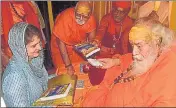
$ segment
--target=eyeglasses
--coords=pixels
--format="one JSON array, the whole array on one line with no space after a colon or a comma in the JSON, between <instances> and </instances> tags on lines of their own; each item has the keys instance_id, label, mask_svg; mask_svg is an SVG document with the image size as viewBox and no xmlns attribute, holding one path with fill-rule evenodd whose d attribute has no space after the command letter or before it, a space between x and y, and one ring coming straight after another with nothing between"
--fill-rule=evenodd
<instances>
[{"instance_id":1,"label":"eyeglasses","mask_svg":"<svg viewBox=\"0 0 176 108\"><path fill-rule=\"evenodd\" d=\"M118 14L118 13L122 15L124 15L128 13L128 10L125 10L121 8L113 8L113 12L114 14Z\"/></svg>"},{"instance_id":2,"label":"eyeglasses","mask_svg":"<svg viewBox=\"0 0 176 108\"><path fill-rule=\"evenodd\" d=\"M89 19L90 15L87 16L85 15L80 14L75 12L75 17L79 19L81 18L84 19Z\"/></svg>"}]
</instances>

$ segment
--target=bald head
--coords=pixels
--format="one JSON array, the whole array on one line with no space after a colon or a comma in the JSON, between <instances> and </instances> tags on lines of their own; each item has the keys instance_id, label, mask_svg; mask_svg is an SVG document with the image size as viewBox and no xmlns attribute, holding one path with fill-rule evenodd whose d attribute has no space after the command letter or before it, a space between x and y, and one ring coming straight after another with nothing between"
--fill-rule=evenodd
<instances>
[{"instance_id":1,"label":"bald head","mask_svg":"<svg viewBox=\"0 0 176 108\"><path fill-rule=\"evenodd\" d=\"M77 24L82 25L83 25L87 22L90 17L92 12L92 8L90 3L86 1L79 1L76 6L75 9L75 16Z\"/></svg>"},{"instance_id":2,"label":"bald head","mask_svg":"<svg viewBox=\"0 0 176 108\"><path fill-rule=\"evenodd\" d=\"M91 13L92 9L92 8L91 4L87 1L79 1L77 4L75 10L76 8L76 11L87 14L90 13Z\"/></svg>"}]
</instances>

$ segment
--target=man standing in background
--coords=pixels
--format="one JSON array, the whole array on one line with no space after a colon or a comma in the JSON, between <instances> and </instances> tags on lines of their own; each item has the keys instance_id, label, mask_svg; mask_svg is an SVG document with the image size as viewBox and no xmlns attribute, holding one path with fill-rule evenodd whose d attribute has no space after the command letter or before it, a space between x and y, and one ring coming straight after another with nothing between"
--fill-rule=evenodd
<instances>
[{"instance_id":1,"label":"man standing in background","mask_svg":"<svg viewBox=\"0 0 176 108\"><path fill-rule=\"evenodd\" d=\"M112 9L111 13L109 13L103 17L101 21L97 31L96 38L101 44L101 49L100 56L106 57L110 57L115 54L117 53L120 54L125 54L131 52L131 49L128 38L129 32L133 24L132 18L131 20L128 16L131 6L131 1L120 1L114 2L113 0L112 5Z\"/></svg>"},{"instance_id":2,"label":"man standing in background","mask_svg":"<svg viewBox=\"0 0 176 108\"><path fill-rule=\"evenodd\" d=\"M85 42L88 40L88 42L93 42L95 36L96 22L94 17L92 14L92 8L89 2L84 2L82 1L77 3L76 7L72 8L69 8L60 13L57 17L55 23L52 33L51 42L51 50L53 63L55 67L56 68L64 66L67 70L68 75L72 75L74 72L75 71L73 65L72 67L72 62L76 62L82 60L82 59L77 53L73 51L73 46L77 44Z\"/></svg>"}]
</instances>

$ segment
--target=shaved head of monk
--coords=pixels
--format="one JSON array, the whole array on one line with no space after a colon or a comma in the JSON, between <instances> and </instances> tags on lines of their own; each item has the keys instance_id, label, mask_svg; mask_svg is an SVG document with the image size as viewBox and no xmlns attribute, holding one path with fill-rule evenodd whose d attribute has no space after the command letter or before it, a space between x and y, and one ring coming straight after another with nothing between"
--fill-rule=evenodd
<instances>
[{"instance_id":1,"label":"shaved head of monk","mask_svg":"<svg viewBox=\"0 0 176 108\"><path fill-rule=\"evenodd\" d=\"M75 9L75 16L76 22L80 25L84 25L88 20L92 12L92 8L91 4L87 1L79 1L76 6Z\"/></svg>"}]
</instances>

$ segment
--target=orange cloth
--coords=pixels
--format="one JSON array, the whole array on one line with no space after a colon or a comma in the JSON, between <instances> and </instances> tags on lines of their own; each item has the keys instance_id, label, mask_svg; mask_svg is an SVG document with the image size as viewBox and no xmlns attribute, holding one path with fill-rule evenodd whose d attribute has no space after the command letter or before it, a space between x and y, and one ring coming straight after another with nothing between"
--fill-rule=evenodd
<instances>
[{"instance_id":1,"label":"orange cloth","mask_svg":"<svg viewBox=\"0 0 176 108\"><path fill-rule=\"evenodd\" d=\"M83 25L82 26L77 24L75 18L74 12L74 8L69 8L59 14L56 19L55 24L53 30L53 34L51 38L51 45L52 59L54 64L56 68L59 66L63 65L63 62L60 54L59 47L58 47L56 42L56 38L58 38L66 44L67 46L68 53L71 61L74 62L81 60L82 58L77 55L77 53L73 51L72 46L79 43L84 42L86 39L87 33L89 33L96 29L96 23L95 18L91 15L88 21Z\"/></svg>"},{"instance_id":2,"label":"orange cloth","mask_svg":"<svg viewBox=\"0 0 176 108\"><path fill-rule=\"evenodd\" d=\"M119 107L117 106L125 107L129 106L134 107L151 107L176 106L176 77L175 79L176 73L176 66L175 68L176 60L176 56L171 50L167 51L160 55L160 56L155 62L149 71L138 77L133 81L124 83L119 83L115 84L111 89L109 86L118 75L120 75L121 71L123 65L114 67L106 71L105 79L104 80L96 90L93 90L88 93L85 97L83 102L83 106L114 106ZM121 61L127 63L125 64L130 64L131 60L127 60L125 61Z\"/></svg>"},{"instance_id":3,"label":"orange cloth","mask_svg":"<svg viewBox=\"0 0 176 108\"><path fill-rule=\"evenodd\" d=\"M120 23L116 23L113 18L111 13L110 13L106 15L102 18L102 19L98 28L97 35L96 33L96 38L101 41L102 46L107 47L107 51L103 51L103 47L102 49L102 53L104 52L105 54L103 55L113 55L109 49L108 51L108 48L112 49L114 41L113 40L114 35L116 34L116 39L118 39L119 38L119 40L120 41L116 41L117 45L116 43L116 51L114 51L115 53L124 54L131 52L131 47L129 43L129 32L133 24L132 18L131 20L128 16L122 21L122 30L120 39L119 37L120 33Z\"/></svg>"},{"instance_id":4,"label":"orange cloth","mask_svg":"<svg viewBox=\"0 0 176 108\"><path fill-rule=\"evenodd\" d=\"M175 52L176 55L176 39L171 46L172 51Z\"/></svg>"},{"instance_id":5,"label":"orange cloth","mask_svg":"<svg viewBox=\"0 0 176 108\"><path fill-rule=\"evenodd\" d=\"M112 4L113 7L118 7L122 8L127 9L131 7L131 1L113 1Z\"/></svg>"},{"instance_id":6,"label":"orange cloth","mask_svg":"<svg viewBox=\"0 0 176 108\"><path fill-rule=\"evenodd\" d=\"M5 42L4 37L5 36L1 35L1 63L2 73L4 71L8 63L9 63L10 57L8 56L7 55L4 48L5 43L4 45Z\"/></svg>"},{"instance_id":7,"label":"orange cloth","mask_svg":"<svg viewBox=\"0 0 176 108\"><path fill-rule=\"evenodd\" d=\"M14 1L4 1L0 2L2 3L2 9L1 7L2 11L2 34L0 35L4 36L4 42L5 40L3 47L5 54L9 56L7 57L11 57L12 55L12 54L8 45L8 34L11 27L15 24L19 22L23 21L15 12L10 4L11 3L13 3L14 7L19 15L23 17L26 16L24 20L25 21L29 23L30 24L32 24L40 29L40 26L37 14L35 9L32 3L27 1L26 2Z\"/></svg>"}]
</instances>

